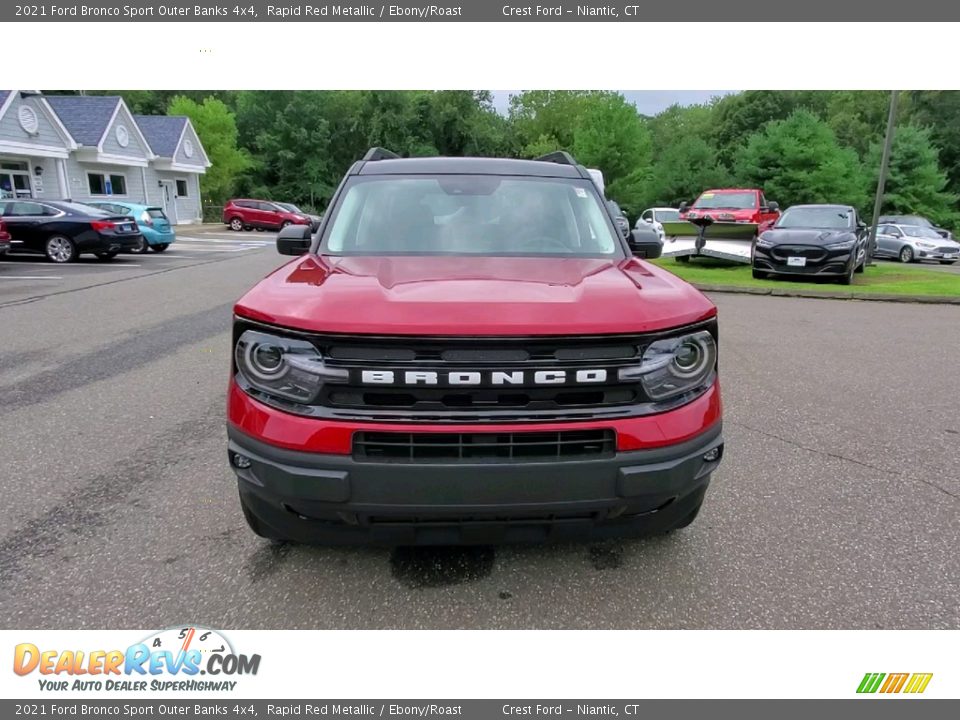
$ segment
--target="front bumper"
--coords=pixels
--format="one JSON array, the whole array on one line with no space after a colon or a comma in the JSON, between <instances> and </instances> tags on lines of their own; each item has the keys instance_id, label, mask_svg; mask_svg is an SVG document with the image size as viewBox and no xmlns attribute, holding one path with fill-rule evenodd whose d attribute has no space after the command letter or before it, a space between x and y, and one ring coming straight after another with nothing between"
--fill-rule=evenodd
<instances>
[{"instance_id":1,"label":"front bumper","mask_svg":"<svg viewBox=\"0 0 960 720\"><path fill-rule=\"evenodd\" d=\"M824 276L843 276L848 273L852 257L852 251L830 251L824 250L824 257L817 259L807 259L806 265L802 266L789 265L786 260L776 257L772 251L777 248L765 248L757 245L754 250L753 267L764 272L787 275Z\"/></svg>"},{"instance_id":2,"label":"front bumper","mask_svg":"<svg viewBox=\"0 0 960 720\"><path fill-rule=\"evenodd\" d=\"M698 435L679 444L645 450L621 452L601 458L502 463L480 462L407 463L359 461L350 456L311 453L273 447L228 425L230 465L236 473L243 502L269 534L302 542L401 545L495 543L560 540L644 535L669 529L696 512L723 451L722 427L719 421ZM237 468L236 453L246 457L250 467ZM713 451L717 457L708 460L703 457Z\"/></svg>"}]
</instances>

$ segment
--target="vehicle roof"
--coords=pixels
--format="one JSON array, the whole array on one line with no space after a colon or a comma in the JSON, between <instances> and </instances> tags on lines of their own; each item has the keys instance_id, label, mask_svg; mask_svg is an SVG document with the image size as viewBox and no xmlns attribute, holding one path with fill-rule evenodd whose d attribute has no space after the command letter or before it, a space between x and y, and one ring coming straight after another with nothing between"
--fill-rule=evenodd
<instances>
[{"instance_id":1,"label":"vehicle roof","mask_svg":"<svg viewBox=\"0 0 960 720\"><path fill-rule=\"evenodd\" d=\"M705 190L700 194L709 193L722 193L745 192L762 192L756 188L720 188L718 189L709 189Z\"/></svg>"},{"instance_id":2,"label":"vehicle roof","mask_svg":"<svg viewBox=\"0 0 960 720\"><path fill-rule=\"evenodd\" d=\"M665 206L657 206L655 207L651 207L646 209L656 211L661 210L680 211L676 208Z\"/></svg>"},{"instance_id":3,"label":"vehicle roof","mask_svg":"<svg viewBox=\"0 0 960 720\"><path fill-rule=\"evenodd\" d=\"M361 162L354 174L363 175L448 174L480 174L542 177L584 178L577 166L542 161L493 158L458 157L428 157L424 158L403 158Z\"/></svg>"},{"instance_id":4,"label":"vehicle roof","mask_svg":"<svg viewBox=\"0 0 960 720\"><path fill-rule=\"evenodd\" d=\"M799 208L839 208L847 210L855 209L851 206L842 204L799 204L789 206L787 210Z\"/></svg>"}]
</instances>

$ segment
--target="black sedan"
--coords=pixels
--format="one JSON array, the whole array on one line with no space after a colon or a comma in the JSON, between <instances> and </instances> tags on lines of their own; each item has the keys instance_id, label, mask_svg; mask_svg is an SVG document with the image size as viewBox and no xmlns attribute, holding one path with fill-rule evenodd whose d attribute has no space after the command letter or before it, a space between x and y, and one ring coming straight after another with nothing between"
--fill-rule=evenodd
<instances>
[{"instance_id":1,"label":"black sedan","mask_svg":"<svg viewBox=\"0 0 960 720\"><path fill-rule=\"evenodd\" d=\"M113 215L86 205L66 201L34 200L0 201L0 214L12 238L11 253L39 253L56 263L73 262L80 254L89 253L104 261L112 260L119 252L137 247L141 241L141 235L134 217Z\"/></svg>"},{"instance_id":2,"label":"black sedan","mask_svg":"<svg viewBox=\"0 0 960 720\"><path fill-rule=\"evenodd\" d=\"M866 256L867 228L859 219L853 207L842 205L797 205L789 208L782 214L772 229L762 233L755 243L752 262L754 278L764 278L770 275L801 275L833 278L846 285L851 284L854 272L863 272Z\"/></svg>"}]
</instances>

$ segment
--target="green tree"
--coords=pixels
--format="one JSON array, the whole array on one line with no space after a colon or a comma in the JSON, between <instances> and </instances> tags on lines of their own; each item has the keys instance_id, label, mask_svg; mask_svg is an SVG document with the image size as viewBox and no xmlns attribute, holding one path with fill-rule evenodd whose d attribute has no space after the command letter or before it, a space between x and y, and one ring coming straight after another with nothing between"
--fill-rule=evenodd
<instances>
[{"instance_id":1,"label":"green tree","mask_svg":"<svg viewBox=\"0 0 960 720\"><path fill-rule=\"evenodd\" d=\"M759 132L751 136L737 158L736 173L739 183L763 188L767 196L785 205L808 203L846 203L862 208L866 203L864 176L855 151L840 146L828 124L806 110L797 110L785 120L770 122Z\"/></svg>"},{"instance_id":2,"label":"green tree","mask_svg":"<svg viewBox=\"0 0 960 720\"><path fill-rule=\"evenodd\" d=\"M716 150L703 138L689 134L666 146L657 158L654 164L650 182L645 191L644 206L678 206L682 201L691 202L705 189L729 185L732 179L729 172L719 161Z\"/></svg>"},{"instance_id":3,"label":"green tree","mask_svg":"<svg viewBox=\"0 0 960 720\"><path fill-rule=\"evenodd\" d=\"M223 101L213 98L207 98L200 102L181 96L173 98L166 110L167 114L188 116L212 165L200 179L201 189L206 203L221 204L231 196L239 177L251 164L248 154L237 146L237 128L234 115Z\"/></svg>"},{"instance_id":4,"label":"green tree","mask_svg":"<svg viewBox=\"0 0 960 720\"><path fill-rule=\"evenodd\" d=\"M910 105L905 114L915 125L929 128L931 141L939 148L939 162L946 172L949 182L948 187L951 192L956 193L960 192L960 91L919 91L908 93L901 93L901 101L908 101Z\"/></svg>"},{"instance_id":5,"label":"green tree","mask_svg":"<svg viewBox=\"0 0 960 720\"><path fill-rule=\"evenodd\" d=\"M905 125L897 128L890 158L890 165L883 200L883 212L923 215L938 223L950 226L957 220L955 207L958 197L946 189L948 181L938 162L938 152L931 139L930 130L910 125ZM876 188L883 143L877 142L871 148L867 162L872 171L872 187Z\"/></svg>"}]
</instances>

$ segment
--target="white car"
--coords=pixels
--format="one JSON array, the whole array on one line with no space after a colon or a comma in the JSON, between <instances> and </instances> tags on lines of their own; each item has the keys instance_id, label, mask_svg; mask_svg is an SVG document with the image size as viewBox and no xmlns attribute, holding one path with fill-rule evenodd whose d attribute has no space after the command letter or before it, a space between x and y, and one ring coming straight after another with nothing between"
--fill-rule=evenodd
<instances>
[{"instance_id":1,"label":"white car","mask_svg":"<svg viewBox=\"0 0 960 720\"><path fill-rule=\"evenodd\" d=\"M874 255L878 257L896 258L905 263L928 260L936 260L945 265L950 265L960 259L960 243L941 237L933 228L914 225L880 224L877 229Z\"/></svg>"},{"instance_id":2,"label":"white car","mask_svg":"<svg viewBox=\"0 0 960 720\"><path fill-rule=\"evenodd\" d=\"M673 208L661 207L646 209L636 221L635 227L640 227L641 223L651 224L656 231L661 241L663 241L665 235L662 222L674 222L679 220L679 210Z\"/></svg>"}]
</instances>

